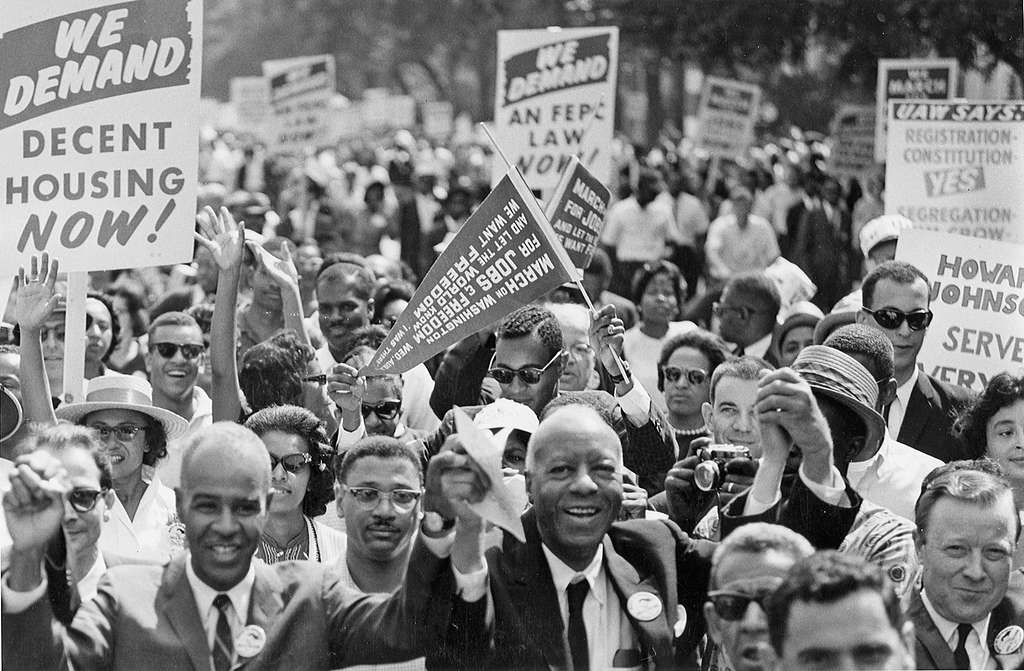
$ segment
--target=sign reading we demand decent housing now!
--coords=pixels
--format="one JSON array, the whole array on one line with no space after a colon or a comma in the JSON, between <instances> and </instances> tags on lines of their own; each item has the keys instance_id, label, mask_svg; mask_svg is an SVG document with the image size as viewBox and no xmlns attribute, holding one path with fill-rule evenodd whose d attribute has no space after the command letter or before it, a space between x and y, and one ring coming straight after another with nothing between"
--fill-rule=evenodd
<instances>
[{"instance_id":1,"label":"sign reading we demand decent housing now!","mask_svg":"<svg viewBox=\"0 0 1024 671\"><path fill-rule=\"evenodd\" d=\"M503 178L463 225L449 245L431 267L406 308L371 361L360 371L361 375L388 374L405 372L467 336L495 323L511 312L560 285L580 278L520 175L514 169Z\"/></svg>"},{"instance_id":2,"label":"sign reading we demand decent housing now!","mask_svg":"<svg viewBox=\"0 0 1024 671\"><path fill-rule=\"evenodd\" d=\"M497 31L498 63L494 125L497 139L512 163L517 166L531 189L545 190L554 189L570 157L574 155L601 180L606 181L611 177L611 144L613 135L619 28L611 27ZM506 170L502 157L494 156L491 181L496 182Z\"/></svg>"},{"instance_id":3,"label":"sign reading we demand decent housing now!","mask_svg":"<svg viewBox=\"0 0 1024 671\"><path fill-rule=\"evenodd\" d=\"M202 0L147 0L102 4L82 0L4 0L5 31L0 36L0 168L0 232L13 250L0 256L0 272L11 274L31 256L46 251L60 259L64 270L83 271L179 263L191 257L196 195L202 28Z\"/></svg>"}]
</instances>

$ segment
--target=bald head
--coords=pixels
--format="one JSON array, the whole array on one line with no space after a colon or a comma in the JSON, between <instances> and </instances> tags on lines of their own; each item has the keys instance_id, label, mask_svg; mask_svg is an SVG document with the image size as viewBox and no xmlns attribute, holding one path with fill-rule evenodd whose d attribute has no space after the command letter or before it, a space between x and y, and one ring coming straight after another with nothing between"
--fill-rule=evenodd
<instances>
[{"instance_id":1,"label":"bald head","mask_svg":"<svg viewBox=\"0 0 1024 671\"><path fill-rule=\"evenodd\" d=\"M250 430L238 424L223 421L201 428L186 439L183 454L181 474L181 489L188 493L190 484L198 474L223 473L245 474L257 482L262 493L269 492L271 469L267 450L261 439Z\"/></svg>"},{"instance_id":2,"label":"bald head","mask_svg":"<svg viewBox=\"0 0 1024 671\"><path fill-rule=\"evenodd\" d=\"M619 437L597 411L584 405L565 405L546 415L528 443L526 461L526 471L533 471L539 455L552 446L574 443L586 443L609 447L615 453L617 470L622 472L622 449Z\"/></svg>"}]
</instances>

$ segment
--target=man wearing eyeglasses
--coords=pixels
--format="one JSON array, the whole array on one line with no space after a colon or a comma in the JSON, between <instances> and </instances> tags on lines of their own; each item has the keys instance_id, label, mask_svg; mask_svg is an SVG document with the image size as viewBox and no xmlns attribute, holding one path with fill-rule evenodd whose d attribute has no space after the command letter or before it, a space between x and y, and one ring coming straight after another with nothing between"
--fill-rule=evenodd
<instances>
[{"instance_id":1,"label":"man wearing eyeglasses","mask_svg":"<svg viewBox=\"0 0 1024 671\"><path fill-rule=\"evenodd\" d=\"M201 328L194 318L182 312L167 312L156 318L148 329L148 350L146 361L150 376L153 405L179 415L189 422L189 434L213 422L213 404L209 396L196 383L206 349ZM173 489L180 484L182 439L170 442L167 447L168 457L157 466L157 471L162 481Z\"/></svg>"},{"instance_id":2,"label":"man wearing eyeglasses","mask_svg":"<svg viewBox=\"0 0 1024 671\"><path fill-rule=\"evenodd\" d=\"M919 368L917 359L932 318L929 308L930 284L926 276L913 265L900 261L889 261L878 266L865 277L862 286L863 307L856 316L857 322L880 330L890 339L894 348L895 377L897 384L896 397L884 412L889 431L899 441L945 462L969 457L966 447L951 433L953 418L972 398L970 390L938 380Z\"/></svg>"},{"instance_id":3,"label":"man wearing eyeglasses","mask_svg":"<svg viewBox=\"0 0 1024 671\"><path fill-rule=\"evenodd\" d=\"M796 561L812 554L815 550L805 538L781 525L754 523L742 527L726 538L713 554L708 596L704 609L709 641L702 655L702 668L729 669L733 671L772 671L776 657L769 641L767 617L764 610L765 598L781 584L789 569Z\"/></svg>"},{"instance_id":4,"label":"man wearing eyeglasses","mask_svg":"<svg viewBox=\"0 0 1024 671\"><path fill-rule=\"evenodd\" d=\"M764 358L768 351L772 334L781 305L780 295L774 282L762 272L736 274L726 282L720 300L712 306L714 314L718 319L718 334L725 340L735 346L734 354Z\"/></svg>"}]
</instances>

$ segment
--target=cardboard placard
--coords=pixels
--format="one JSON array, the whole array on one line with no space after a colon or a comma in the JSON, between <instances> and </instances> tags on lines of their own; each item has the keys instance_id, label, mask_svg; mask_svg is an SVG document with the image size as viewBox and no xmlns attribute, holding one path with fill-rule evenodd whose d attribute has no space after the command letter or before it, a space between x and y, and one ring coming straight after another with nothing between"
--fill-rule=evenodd
<instances>
[{"instance_id":1,"label":"cardboard placard","mask_svg":"<svg viewBox=\"0 0 1024 671\"><path fill-rule=\"evenodd\" d=\"M570 156L577 155L585 166L601 178L608 179L612 170L610 148L613 137L618 48L618 27L594 27L587 28L498 31L498 47L494 130L496 137L511 162L517 166L531 189L548 190L555 188ZM491 182L496 183L507 170L503 160L495 155Z\"/></svg>"},{"instance_id":2,"label":"cardboard placard","mask_svg":"<svg viewBox=\"0 0 1024 671\"><path fill-rule=\"evenodd\" d=\"M838 177L863 179L866 174L876 167L874 144L875 140L876 120L874 107L870 105L856 105L844 104L838 110L831 123L831 133L832 141L828 171Z\"/></svg>"},{"instance_id":3,"label":"cardboard placard","mask_svg":"<svg viewBox=\"0 0 1024 671\"><path fill-rule=\"evenodd\" d=\"M886 158L886 130L888 101L893 100L949 100L955 96L958 77L958 62L954 59L879 59L878 64L876 95L876 117L875 158L876 162L883 162Z\"/></svg>"},{"instance_id":4,"label":"cardboard placard","mask_svg":"<svg viewBox=\"0 0 1024 671\"><path fill-rule=\"evenodd\" d=\"M467 336L493 324L511 312L564 283L580 279L522 178L513 170L503 178L465 223L431 268L372 360L360 371L361 375L388 374L405 372Z\"/></svg>"},{"instance_id":5,"label":"cardboard placard","mask_svg":"<svg viewBox=\"0 0 1024 671\"><path fill-rule=\"evenodd\" d=\"M912 220L917 228L1005 241L1024 242L1024 130L1024 103L892 101L890 105L889 138L886 177L886 213L901 214Z\"/></svg>"},{"instance_id":6,"label":"cardboard placard","mask_svg":"<svg viewBox=\"0 0 1024 671\"><path fill-rule=\"evenodd\" d=\"M273 113L270 103L270 91L269 84L266 78L258 76L235 77L230 80L230 101L234 107L239 130L251 133L259 137L263 134L265 124L269 122L272 117Z\"/></svg>"},{"instance_id":7,"label":"cardboard placard","mask_svg":"<svg viewBox=\"0 0 1024 671\"><path fill-rule=\"evenodd\" d=\"M202 53L202 4L200 0L141 0L100 5L84 0L10 0L4 4L4 31L0 37L0 146L0 179L3 237L14 248L0 257L0 273L11 275L33 255L46 250L70 272L172 264L192 258L198 163L198 115Z\"/></svg>"},{"instance_id":8,"label":"cardboard placard","mask_svg":"<svg viewBox=\"0 0 1024 671\"><path fill-rule=\"evenodd\" d=\"M302 155L328 141L330 101L335 91L335 60L333 55L320 55L262 62L263 75L268 81L270 101L274 117L268 137L268 144L275 153Z\"/></svg>"},{"instance_id":9,"label":"cardboard placard","mask_svg":"<svg viewBox=\"0 0 1024 671\"><path fill-rule=\"evenodd\" d=\"M761 101L761 89L757 85L714 77L705 77L698 112L700 128L697 144L712 155L735 159L744 155L754 138L754 126L757 120Z\"/></svg>"},{"instance_id":10,"label":"cardboard placard","mask_svg":"<svg viewBox=\"0 0 1024 671\"><path fill-rule=\"evenodd\" d=\"M931 282L930 309L935 313L917 359L925 371L943 381L981 391L993 375L1006 370L1016 375L1024 374L1024 245L912 229L901 233L895 258L911 263L923 272Z\"/></svg>"},{"instance_id":11,"label":"cardboard placard","mask_svg":"<svg viewBox=\"0 0 1024 671\"><path fill-rule=\"evenodd\" d=\"M437 140L445 140L453 131L454 108L452 103L445 101L423 102L420 107L422 118L422 126L424 134L429 138Z\"/></svg>"},{"instance_id":12,"label":"cardboard placard","mask_svg":"<svg viewBox=\"0 0 1024 671\"><path fill-rule=\"evenodd\" d=\"M563 177L548 204L545 214L574 267L584 269L588 267L598 243L606 221L605 217L610 198L610 191L573 156L563 173Z\"/></svg>"}]
</instances>

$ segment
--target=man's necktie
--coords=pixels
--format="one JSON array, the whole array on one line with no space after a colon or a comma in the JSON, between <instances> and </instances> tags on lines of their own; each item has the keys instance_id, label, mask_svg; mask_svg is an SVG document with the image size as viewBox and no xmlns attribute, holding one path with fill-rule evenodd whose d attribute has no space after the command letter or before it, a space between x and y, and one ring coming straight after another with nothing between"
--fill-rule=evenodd
<instances>
[{"instance_id":1,"label":"man's necktie","mask_svg":"<svg viewBox=\"0 0 1024 671\"><path fill-rule=\"evenodd\" d=\"M967 623L962 623L957 626L958 642L953 654L956 668L961 669L971 669L970 659L966 649L967 639L973 628L971 624Z\"/></svg>"},{"instance_id":2,"label":"man's necktie","mask_svg":"<svg viewBox=\"0 0 1024 671\"><path fill-rule=\"evenodd\" d=\"M569 618L568 623L568 639L574 671L589 671L589 649L586 629L583 617L583 604L589 590L589 583L585 578L569 585L567 589Z\"/></svg>"},{"instance_id":3,"label":"man's necktie","mask_svg":"<svg viewBox=\"0 0 1024 671\"><path fill-rule=\"evenodd\" d=\"M231 666L233 655L233 642L231 630L228 618L228 610L231 606L231 601L227 594L217 594L213 602L218 611L218 616L212 653L215 671L228 671Z\"/></svg>"}]
</instances>

